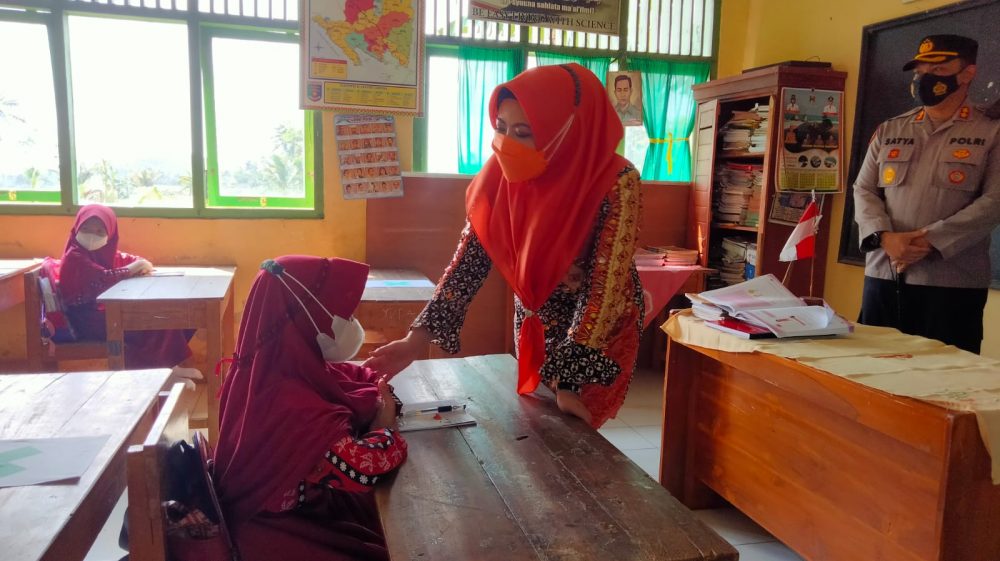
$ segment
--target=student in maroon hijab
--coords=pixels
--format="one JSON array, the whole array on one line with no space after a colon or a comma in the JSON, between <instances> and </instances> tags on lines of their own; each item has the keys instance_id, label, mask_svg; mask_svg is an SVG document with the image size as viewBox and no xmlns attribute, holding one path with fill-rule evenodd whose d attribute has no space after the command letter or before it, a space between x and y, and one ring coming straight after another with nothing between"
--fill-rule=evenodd
<instances>
[{"instance_id":1,"label":"student in maroon hijab","mask_svg":"<svg viewBox=\"0 0 1000 561\"><path fill-rule=\"evenodd\" d=\"M234 361L223 387L220 411L220 433L215 455L215 475L225 516L244 561L324 561L377 560L388 559L372 493L373 486L386 474L397 468L406 458L406 443L396 431L396 406L388 386L369 369L344 362L354 357L363 341L363 329L352 316L360 301L369 267L349 260L287 255L264 263L253 284L244 310Z\"/></svg>"},{"instance_id":2,"label":"student in maroon hijab","mask_svg":"<svg viewBox=\"0 0 1000 561\"><path fill-rule=\"evenodd\" d=\"M123 279L148 274L153 270L151 263L141 257L118 251L119 237L116 215L111 208L97 204L81 206L66 244L60 266L60 291L67 317L80 340L106 340L105 312L96 299L100 294ZM158 330L125 332L125 365L127 369L175 367L191 355L187 342L193 333L180 330ZM175 375L182 378L201 379L201 374L194 368L175 368Z\"/></svg>"}]
</instances>

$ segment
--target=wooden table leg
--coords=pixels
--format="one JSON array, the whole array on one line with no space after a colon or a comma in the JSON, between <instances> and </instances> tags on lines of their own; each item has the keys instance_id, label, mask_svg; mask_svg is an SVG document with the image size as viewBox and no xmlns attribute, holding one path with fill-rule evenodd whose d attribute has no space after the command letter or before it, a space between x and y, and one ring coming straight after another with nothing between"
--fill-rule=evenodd
<instances>
[{"instance_id":1,"label":"wooden table leg","mask_svg":"<svg viewBox=\"0 0 1000 561\"><path fill-rule=\"evenodd\" d=\"M107 350L109 370L125 370L125 363L124 334L121 304L110 302L105 305L107 340Z\"/></svg>"},{"instance_id":2,"label":"wooden table leg","mask_svg":"<svg viewBox=\"0 0 1000 561\"><path fill-rule=\"evenodd\" d=\"M207 407L209 442L216 443L219 427L219 402L216 397L221 386L220 378L215 375L215 368L217 364L223 357L223 324L225 320L219 301L211 301L207 303L205 316L208 320L206 327L207 335L207 348L206 357L208 364L208 370L205 374L207 382Z\"/></svg>"}]
</instances>

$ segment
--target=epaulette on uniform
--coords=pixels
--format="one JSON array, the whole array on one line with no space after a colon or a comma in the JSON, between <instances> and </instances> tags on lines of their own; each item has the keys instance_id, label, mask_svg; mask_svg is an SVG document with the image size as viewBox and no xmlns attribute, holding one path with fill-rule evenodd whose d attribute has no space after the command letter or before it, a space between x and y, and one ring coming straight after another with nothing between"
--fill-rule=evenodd
<instances>
[{"instance_id":1,"label":"epaulette on uniform","mask_svg":"<svg viewBox=\"0 0 1000 561\"><path fill-rule=\"evenodd\" d=\"M886 122L892 121L904 118L915 115L923 111L924 107L915 107L915 108L896 116L888 118Z\"/></svg>"}]
</instances>

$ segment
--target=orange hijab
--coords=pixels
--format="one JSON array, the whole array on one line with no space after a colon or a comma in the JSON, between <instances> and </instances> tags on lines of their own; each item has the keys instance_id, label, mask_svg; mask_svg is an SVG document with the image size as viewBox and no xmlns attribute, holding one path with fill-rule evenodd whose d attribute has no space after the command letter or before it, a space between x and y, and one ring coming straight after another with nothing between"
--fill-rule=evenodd
<instances>
[{"instance_id":1,"label":"orange hijab","mask_svg":"<svg viewBox=\"0 0 1000 561\"><path fill-rule=\"evenodd\" d=\"M614 152L623 136L623 127L599 79L582 65L572 64L533 68L494 89L489 105L491 122L496 125L500 91L505 88L513 94L526 115L539 150L548 145L573 115L573 120L565 137L549 158L546 170L533 180L512 184L505 179L495 155L488 160L469 186L466 196L466 209L471 226L493 263L501 272L528 312L522 325L518 345L519 373L518 394L533 392L541 380L539 372L545 357L544 329L536 314L562 279L589 239L602 201L615 184L618 174L629 162Z\"/></svg>"}]
</instances>

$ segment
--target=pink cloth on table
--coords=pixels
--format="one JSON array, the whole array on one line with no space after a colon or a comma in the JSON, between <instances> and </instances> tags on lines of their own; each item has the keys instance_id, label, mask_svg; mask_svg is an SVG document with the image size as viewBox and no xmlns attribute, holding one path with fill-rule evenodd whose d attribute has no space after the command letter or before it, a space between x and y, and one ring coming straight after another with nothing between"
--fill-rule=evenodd
<instances>
[{"instance_id":1,"label":"pink cloth on table","mask_svg":"<svg viewBox=\"0 0 1000 561\"><path fill-rule=\"evenodd\" d=\"M688 279L693 272L699 270L698 266L680 267L675 267L644 265L636 265L643 290L645 305L645 314L643 320L643 329L655 318Z\"/></svg>"}]
</instances>

